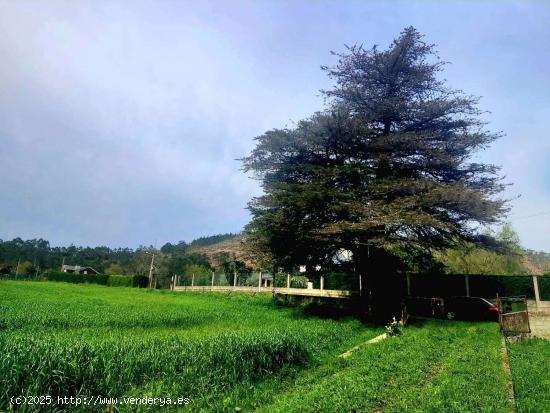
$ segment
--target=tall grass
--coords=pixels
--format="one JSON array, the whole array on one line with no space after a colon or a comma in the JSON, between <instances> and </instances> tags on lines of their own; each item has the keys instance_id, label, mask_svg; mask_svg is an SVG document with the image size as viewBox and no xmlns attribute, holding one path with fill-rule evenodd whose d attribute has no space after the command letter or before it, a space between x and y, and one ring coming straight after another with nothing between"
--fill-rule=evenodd
<instances>
[{"instance_id":1,"label":"tall grass","mask_svg":"<svg viewBox=\"0 0 550 413\"><path fill-rule=\"evenodd\" d=\"M88 396L120 397L125 395L140 396L147 393L153 396L189 397L193 400L225 393L238 384L255 381L288 366L302 366L309 363L323 351L350 340L366 330L358 321L350 320L338 322L305 317L296 310L275 308L270 296L229 295L176 293L60 283L0 281L0 411L13 409L8 398L19 395ZM34 411L34 406L19 406L16 411ZM70 411L84 411L91 408L73 406ZM55 406L43 406L43 410L55 410Z\"/></svg>"}]
</instances>

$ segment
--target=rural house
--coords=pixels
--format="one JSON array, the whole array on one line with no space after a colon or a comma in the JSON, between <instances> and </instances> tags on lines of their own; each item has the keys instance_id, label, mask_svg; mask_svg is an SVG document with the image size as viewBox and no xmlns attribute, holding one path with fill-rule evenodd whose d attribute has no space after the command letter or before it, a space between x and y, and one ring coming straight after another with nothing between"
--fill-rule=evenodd
<instances>
[{"instance_id":1,"label":"rural house","mask_svg":"<svg viewBox=\"0 0 550 413\"><path fill-rule=\"evenodd\" d=\"M98 271L91 267L87 266L79 266L63 265L61 269L62 272L70 273L85 274L94 275L99 273Z\"/></svg>"}]
</instances>

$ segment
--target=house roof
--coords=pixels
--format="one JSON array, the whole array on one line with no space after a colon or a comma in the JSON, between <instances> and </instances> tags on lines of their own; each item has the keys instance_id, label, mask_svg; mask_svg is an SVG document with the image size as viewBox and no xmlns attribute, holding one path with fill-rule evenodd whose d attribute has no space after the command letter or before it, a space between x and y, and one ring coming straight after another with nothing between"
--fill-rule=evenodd
<instances>
[{"instance_id":1,"label":"house roof","mask_svg":"<svg viewBox=\"0 0 550 413\"><path fill-rule=\"evenodd\" d=\"M93 267L89 266L82 266L74 265L76 266L68 265L63 265L62 268L62 270L78 271L78 272L86 270L91 270L97 273L99 273L99 271L95 270Z\"/></svg>"}]
</instances>

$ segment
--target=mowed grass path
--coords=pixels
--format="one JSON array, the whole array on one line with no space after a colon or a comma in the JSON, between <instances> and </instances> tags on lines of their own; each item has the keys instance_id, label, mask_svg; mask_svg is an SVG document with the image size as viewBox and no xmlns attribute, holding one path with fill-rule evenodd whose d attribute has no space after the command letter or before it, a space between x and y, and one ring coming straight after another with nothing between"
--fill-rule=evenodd
<instances>
[{"instance_id":1,"label":"mowed grass path","mask_svg":"<svg viewBox=\"0 0 550 413\"><path fill-rule=\"evenodd\" d=\"M4 396L15 394L98 394L110 396L189 396L193 401L184 411L329 412L509 412L512 407L507 399L505 374L502 368L501 340L497 324L432 321L412 325L406 328L402 337L388 339L365 347L344 360L338 354L382 332L379 328L367 327L354 320L335 321L304 316L299 310L274 307L269 296L259 296L176 293L56 283L0 282L0 411L10 407L1 404Z\"/></svg>"}]
</instances>

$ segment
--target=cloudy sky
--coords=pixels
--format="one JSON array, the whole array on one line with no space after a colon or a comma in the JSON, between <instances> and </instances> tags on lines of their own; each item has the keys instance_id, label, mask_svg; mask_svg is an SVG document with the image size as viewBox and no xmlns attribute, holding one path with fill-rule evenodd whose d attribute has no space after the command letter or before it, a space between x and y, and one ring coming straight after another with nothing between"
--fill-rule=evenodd
<instances>
[{"instance_id":1,"label":"cloudy sky","mask_svg":"<svg viewBox=\"0 0 550 413\"><path fill-rule=\"evenodd\" d=\"M245 206L250 197L259 193L258 185L241 173L238 159L252 150L254 137L271 128L287 126L323 107L319 89L330 87L330 82L319 66L336 62L329 50L342 51L345 44L386 45L406 26L413 25L437 45L442 59L452 62L444 73L451 86L482 97L481 108L492 111L487 116L491 129L507 134L480 157L502 166L510 187L506 196L515 198L510 219L527 248L550 250L550 3L539 1L392 2L354 1L109 1L0 0L0 239L45 237L53 244L128 246L189 240L202 235L240 231L249 218Z\"/></svg>"}]
</instances>

